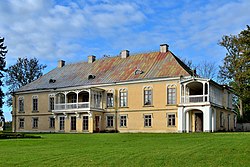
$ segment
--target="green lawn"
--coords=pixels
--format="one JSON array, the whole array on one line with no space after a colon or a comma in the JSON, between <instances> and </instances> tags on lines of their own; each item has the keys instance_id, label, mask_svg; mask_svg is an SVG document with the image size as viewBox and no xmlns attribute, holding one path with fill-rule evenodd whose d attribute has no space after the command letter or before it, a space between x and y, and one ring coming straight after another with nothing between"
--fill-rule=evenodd
<instances>
[{"instance_id":1,"label":"green lawn","mask_svg":"<svg viewBox=\"0 0 250 167\"><path fill-rule=\"evenodd\" d=\"M189 166L250 166L250 133L192 133L188 134L40 134L42 139L4 139L0 140L0 149L1 153L0 160L0 166L8 167L11 166L94 166L150 166L180 166L184 167Z\"/></svg>"}]
</instances>

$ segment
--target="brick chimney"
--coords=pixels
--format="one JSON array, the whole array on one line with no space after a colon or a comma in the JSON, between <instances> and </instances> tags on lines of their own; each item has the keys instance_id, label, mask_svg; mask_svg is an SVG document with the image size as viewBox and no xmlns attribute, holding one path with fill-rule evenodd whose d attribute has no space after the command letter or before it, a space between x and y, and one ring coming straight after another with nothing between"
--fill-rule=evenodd
<instances>
[{"instance_id":1,"label":"brick chimney","mask_svg":"<svg viewBox=\"0 0 250 167\"><path fill-rule=\"evenodd\" d=\"M64 66L65 66L65 61L63 60L59 60L58 63L58 68L60 68Z\"/></svg>"},{"instance_id":2,"label":"brick chimney","mask_svg":"<svg viewBox=\"0 0 250 167\"><path fill-rule=\"evenodd\" d=\"M160 52L163 53L164 53L168 52L169 45L167 44L161 44L160 47Z\"/></svg>"},{"instance_id":3,"label":"brick chimney","mask_svg":"<svg viewBox=\"0 0 250 167\"><path fill-rule=\"evenodd\" d=\"M88 63L92 63L96 60L96 56L92 55L91 55L89 56L88 57Z\"/></svg>"},{"instance_id":4,"label":"brick chimney","mask_svg":"<svg viewBox=\"0 0 250 167\"><path fill-rule=\"evenodd\" d=\"M129 51L127 50L123 50L122 52L121 50L120 56L121 54L121 58L127 58L129 55Z\"/></svg>"}]
</instances>

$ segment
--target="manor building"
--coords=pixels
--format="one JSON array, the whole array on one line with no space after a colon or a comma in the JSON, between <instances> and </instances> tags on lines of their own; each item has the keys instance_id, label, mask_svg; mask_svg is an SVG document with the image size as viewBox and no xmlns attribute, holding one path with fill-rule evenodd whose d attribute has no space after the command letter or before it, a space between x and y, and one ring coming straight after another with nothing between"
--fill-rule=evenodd
<instances>
[{"instance_id":1,"label":"manor building","mask_svg":"<svg viewBox=\"0 0 250 167\"><path fill-rule=\"evenodd\" d=\"M167 44L161 44L159 52L155 52L132 55L130 55L128 50L122 51L119 56L113 57L104 57L97 60L95 56L88 56L88 62L82 62L71 64L67 64L62 59L58 63L58 67L49 72L38 79L22 87L13 93L13 109L12 113L13 127L13 131L20 132L54 132L77 133L90 133L104 131L133 132L199 132L234 131L236 124L236 115L232 110L232 94L229 87L221 85L210 79L200 78L177 57L169 50Z\"/></svg>"}]
</instances>

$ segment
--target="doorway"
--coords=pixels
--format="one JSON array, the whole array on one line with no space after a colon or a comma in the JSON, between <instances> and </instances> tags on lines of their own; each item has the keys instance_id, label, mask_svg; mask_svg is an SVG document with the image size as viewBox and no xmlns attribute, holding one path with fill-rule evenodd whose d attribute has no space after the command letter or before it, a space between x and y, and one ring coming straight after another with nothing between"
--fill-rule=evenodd
<instances>
[{"instance_id":1,"label":"doorway","mask_svg":"<svg viewBox=\"0 0 250 167\"><path fill-rule=\"evenodd\" d=\"M100 116L95 116L95 130L96 132L100 132Z\"/></svg>"},{"instance_id":2,"label":"doorway","mask_svg":"<svg viewBox=\"0 0 250 167\"><path fill-rule=\"evenodd\" d=\"M203 113L195 113L195 132L203 132Z\"/></svg>"}]
</instances>

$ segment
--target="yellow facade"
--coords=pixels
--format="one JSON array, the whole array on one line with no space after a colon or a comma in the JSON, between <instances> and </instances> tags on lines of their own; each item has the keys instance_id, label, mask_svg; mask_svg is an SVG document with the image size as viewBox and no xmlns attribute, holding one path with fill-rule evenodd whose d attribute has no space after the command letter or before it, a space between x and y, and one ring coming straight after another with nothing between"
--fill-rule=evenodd
<instances>
[{"instance_id":1,"label":"yellow facade","mask_svg":"<svg viewBox=\"0 0 250 167\"><path fill-rule=\"evenodd\" d=\"M133 132L178 132L178 107L181 102L180 81L177 77L176 79L161 81L157 81L134 83L115 84L107 86L102 86L94 87L103 90L102 99L102 111L97 111L91 110L84 112L77 112L73 109L66 114L61 113L57 114L49 110L49 98L51 94L56 93L55 90L39 92L28 92L17 94L13 97L13 130L16 131L39 132L55 132L78 133L90 133L104 131ZM234 120L235 115L232 112L222 108L213 107L213 111L216 112L216 131L223 130L234 130L235 123ZM176 91L176 104L167 104L167 87L169 86L175 87ZM127 90L127 107L119 107L119 92L122 88ZM144 88L149 86L152 91L152 105L144 105ZM110 108L107 107L107 93L110 89L114 92L114 106ZM191 110L189 115L190 119L190 131L195 131L195 110ZM32 111L32 100L35 95L38 99L38 111ZM23 98L24 102L24 112L19 112L19 98ZM174 117L174 125L169 126L168 117L170 115ZM87 130L83 128L83 116L87 116ZM111 127L107 127L108 123L107 117L112 115L113 119ZM64 129L60 131L60 117L64 117ZM121 126L121 116L126 116L126 126ZM145 116L150 116L150 126L145 126ZM55 118L54 127L50 128L50 118ZM33 118L38 118L38 126L34 128ZM223 121L223 125L220 124L220 115L222 111L224 114ZM76 128L72 130L72 117L75 117L75 123L73 123ZM20 119L24 119L24 127L20 127ZM228 126L228 121L230 122Z\"/></svg>"}]
</instances>

